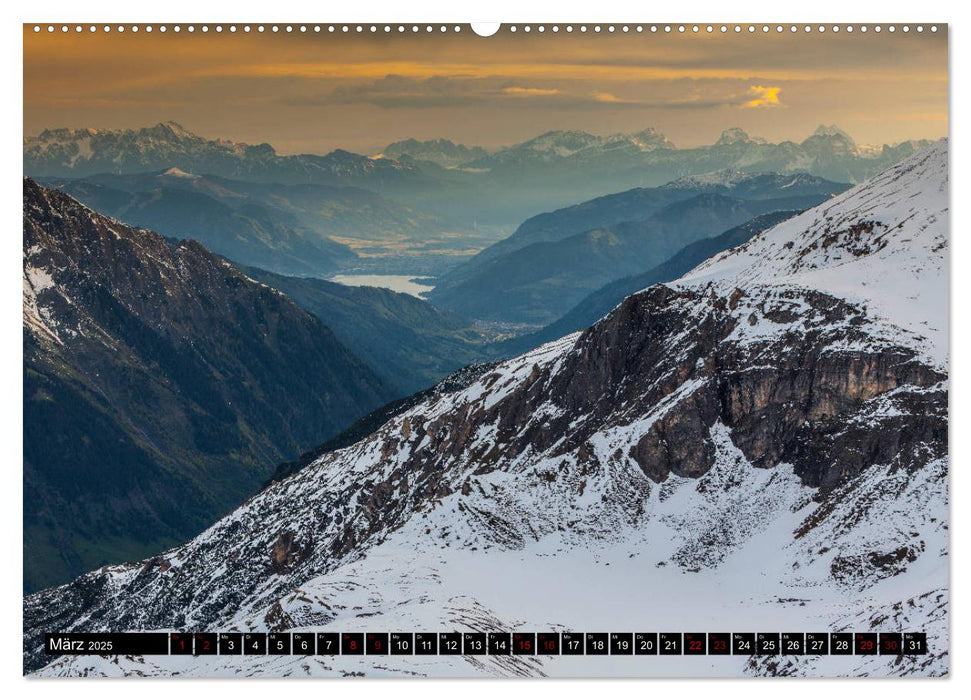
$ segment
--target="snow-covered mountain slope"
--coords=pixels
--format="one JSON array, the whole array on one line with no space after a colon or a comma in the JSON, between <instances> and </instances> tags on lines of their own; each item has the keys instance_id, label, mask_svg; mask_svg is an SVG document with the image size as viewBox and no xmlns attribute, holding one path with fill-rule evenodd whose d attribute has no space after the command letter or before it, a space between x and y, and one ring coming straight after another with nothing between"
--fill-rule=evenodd
<instances>
[{"instance_id":1,"label":"snow-covered mountain slope","mask_svg":"<svg viewBox=\"0 0 971 700\"><path fill-rule=\"evenodd\" d=\"M395 417L359 443L321 456L315 463L265 490L195 539L150 560L105 568L25 599L25 667L42 675L343 675L474 675L629 676L776 675L940 675L948 672L947 368L930 360L888 310L876 316L859 297L844 298L779 272L763 280L739 261L751 247L729 253L672 285L658 285L630 297L593 327L499 365L459 391L431 397ZM923 657L805 657L795 661L737 657L316 657L49 659L39 650L43 631L110 630L653 631L865 631L926 630L931 654ZM913 288L941 286L944 246L911 246L921 227L914 216L884 224L901 229L857 257L912 262ZM946 173L946 148L943 144L840 200L898 201L883 190L916 192L910 203L923 212L941 201L937 192L923 192L935 167ZM806 223L842 212L829 249L854 250L883 226L859 228L851 211L829 203L807 213ZM817 238L793 245L765 264L799 273ZM933 227L946 227L946 211L938 211ZM860 216L877 219L877 209L858 209Z\"/></svg>"},{"instance_id":2,"label":"snow-covered mountain slope","mask_svg":"<svg viewBox=\"0 0 971 700\"><path fill-rule=\"evenodd\" d=\"M871 315L885 319L904 330L899 342L905 342L942 367L946 366L948 354L947 325L948 303L947 256L948 187L947 142L943 140L873 178L871 180L756 236L742 247L717 255L681 279L682 284L698 285L711 282L720 290L766 284L782 284L815 289L865 305Z\"/></svg>"}]
</instances>

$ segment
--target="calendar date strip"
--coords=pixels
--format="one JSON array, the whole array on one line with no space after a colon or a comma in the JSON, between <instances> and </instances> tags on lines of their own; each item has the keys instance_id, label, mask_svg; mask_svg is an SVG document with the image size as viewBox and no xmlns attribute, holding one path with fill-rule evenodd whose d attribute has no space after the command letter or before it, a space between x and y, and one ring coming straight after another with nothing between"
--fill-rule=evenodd
<instances>
[{"instance_id":1,"label":"calendar date strip","mask_svg":"<svg viewBox=\"0 0 971 700\"><path fill-rule=\"evenodd\" d=\"M190 656L291 655L538 655L543 656L662 655L922 655L928 653L926 633L906 632L731 633L613 633L439 632L435 633L319 632L222 633L206 632L147 632L139 633L45 633L45 650L48 655L186 655Z\"/></svg>"}]
</instances>

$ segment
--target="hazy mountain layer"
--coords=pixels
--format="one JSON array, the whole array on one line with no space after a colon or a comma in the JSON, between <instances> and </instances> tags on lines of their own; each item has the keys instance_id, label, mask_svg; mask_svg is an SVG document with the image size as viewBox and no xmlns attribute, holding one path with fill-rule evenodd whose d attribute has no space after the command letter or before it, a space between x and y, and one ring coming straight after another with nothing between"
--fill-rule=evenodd
<instances>
[{"instance_id":1,"label":"hazy mountain layer","mask_svg":"<svg viewBox=\"0 0 971 700\"><path fill-rule=\"evenodd\" d=\"M197 176L176 175L170 170L165 173L138 177L138 182L129 182L130 176L97 177L90 180L47 180L44 184L66 192L88 206L133 226L149 228L166 236L195 239L214 252L241 264L260 265L281 272L326 275L351 264L357 257L349 248L317 234L299 223L296 218L242 195L227 194L216 197L206 187L188 188L182 184L186 180L201 185Z\"/></svg>"},{"instance_id":2,"label":"hazy mountain layer","mask_svg":"<svg viewBox=\"0 0 971 700\"><path fill-rule=\"evenodd\" d=\"M559 318L586 296L609 282L654 268L690 243L719 234L756 216L773 211L808 208L828 198L829 190L837 185L821 181L821 193L787 195L782 186L774 189L781 197L742 199L718 193L697 194L697 189L688 187L677 190L683 197L659 209L648 206L638 216L620 195L598 201L594 208L602 212L606 223L579 233L564 235L559 231L497 256L487 250L469 262L444 276L428 297L433 303L470 318L545 325ZM617 221L613 208L619 201L626 215L636 218ZM643 199L643 191L626 193L633 200ZM539 237L516 233L513 238L531 240ZM524 224L519 231L537 232ZM591 214L584 220L588 224L594 218Z\"/></svg>"},{"instance_id":3,"label":"hazy mountain layer","mask_svg":"<svg viewBox=\"0 0 971 700\"><path fill-rule=\"evenodd\" d=\"M726 169L747 172L805 172L839 182L859 182L910 155L927 143L911 141L874 148L858 146L846 133L835 127L822 127L801 142L768 143L737 128L727 129L714 144L680 149L652 127L635 133L598 136L579 131L552 131L484 155L474 148L440 139L426 142L406 141L390 145L382 157L367 157L338 149L326 155L279 156L268 144L250 145L197 136L172 121L137 130L87 129L51 129L24 139L24 173L34 176L76 177L100 173L133 173L162 170L175 166L186 171L262 183L318 184L362 187L441 218L455 231L514 226L532 215L634 187L655 187L684 176L702 175ZM470 159L462 162L462 152L468 152Z\"/></svg>"},{"instance_id":4,"label":"hazy mountain layer","mask_svg":"<svg viewBox=\"0 0 971 700\"><path fill-rule=\"evenodd\" d=\"M222 139L208 139L198 136L171 121L140 129L48 129L36 136L24 138L23 150L25 174L36 177L77 177L102 173L125 174L164 170L174 166L190 173L202 173L259 182L312 183L363 186L376 191L406 189L422 181L420 170L390 159L374 159L340 150L324 155L279 156L270 144L251 145Z\"/></svg>"},{"instance_id":5,"label":"hazy mountain layer","mask_svg":"<svg viewBox=\"0 0 971 700\"><path fill-rule=\"evenodd\" d=\"M781 210L758 216L753 219L722 234L700 240L686 246L665 262L645 272L616 280L607 284L589 295L558 320L536 332L513 338L498 345L495 350L507 356L528 350L579 330L583 330L608 313L629 295L653 285L676 279L710 257L746 242L754 235L800 212L793 210Z\"/></svg>"}]
</instances>

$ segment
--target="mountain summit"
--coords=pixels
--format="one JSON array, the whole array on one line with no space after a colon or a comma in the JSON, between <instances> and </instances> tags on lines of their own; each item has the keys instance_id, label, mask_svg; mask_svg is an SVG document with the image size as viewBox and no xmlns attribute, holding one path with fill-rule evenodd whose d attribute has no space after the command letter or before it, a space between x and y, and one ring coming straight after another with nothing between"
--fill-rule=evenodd
<instances>
[{"instance_id":1,"label":"mountain summit","mask_svg":"<svg viewBox=\"0 0 971 700\"><path fill-rule=\"evenodd\" d=\"M446 168L458 166L469 161L486 156L488 151L480 147L456 144L449 140L440 138L435 140L421 141L414 139L408 139L390 144L381 152L383 156L400 160L406 158L416 161L429 161Z\"/></svg>"},{"instance_id":2,"label":"mountain summit","mask_svg":"<svg viewBox=\"0 0 971 700\"><path fill-rule=\"evenodd\" d=\"M754 139L745 131L738 127L735 127L724 130L721 134L715 145L718 146L728 146L736 144L761 143L766 143L764 139Z\"/></svg>"}]
</instances>

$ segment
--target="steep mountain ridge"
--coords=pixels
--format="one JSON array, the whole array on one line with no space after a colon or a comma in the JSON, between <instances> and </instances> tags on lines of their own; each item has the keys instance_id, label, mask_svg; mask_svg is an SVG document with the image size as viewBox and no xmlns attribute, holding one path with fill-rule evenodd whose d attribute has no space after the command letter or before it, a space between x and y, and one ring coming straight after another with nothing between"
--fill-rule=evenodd
<instances>
[{"instance_id":1,"label":"steep mountain ridge","mask_svg":"<svg viewBox=\"0 0 971 700\"><path fill-rule=\"evenodd\" d=\"M749 629L755 627L833 630L926 630L931 654L925 657L804 657L780 666L738 656L669 657L655 663L642 657L314 657L62 659L47 664L40 675L198 674L337 675L353 671L379 675L743 675L748 674L939 675L948 673L947 585L947 376L937 337L878 304L881 291L865 284L874 270L891 274L911 304L941 302L946 294L947 201L946 142L792 220L785 221L674 282L635 293L594 326L489 369L465 388L421 401L354 445L327 454L287 479L274 484L197 538L152 560L104 568L25 600L25 667L35 670L49 661L38 651L43 630L150 629L332 630L425 629L434 630ZM838 269L843 286L836 297L830 275Z\"/></svg>"},{"instance_id":2,"label":"steep mountain ridge","mask_svg":"<svg viewBox=\"0 0 971 700\"><path fill-rule=\"evenodd\" d=\"M774 279L786 279L790 285L803 285L866 305L873 315L890 320L906 332L900 336L929 361L945 367L947 362L947 218L949 203L949 182L947 172L948 140L942 140L860 186L761 233L738 248L713 257L681 279L686 285L711 284L722 291L728 285L771 284Z\"/></svg>"},{"instance_id":3,"label":"steep mountain ridge","mask_svg":"<svg viewBox=\"0 0 971 700\"><path fill-rule=\"evenodd\" d=\"M348 351L321 322L275 290L250 279L194 241L175 242L96 213L65 194L25 179L23 233L24 453L25 514L25 585L30 589L62 581L107 561L139 556L192 535L237 504L264 480L271 463L300 453L394 396L366 365Z\"/></svg>"}]
</instances>

